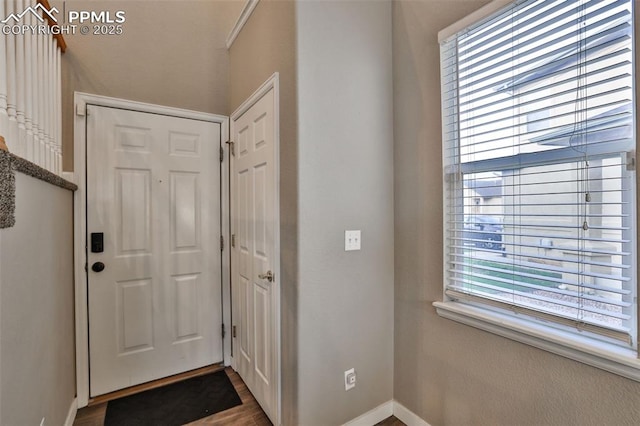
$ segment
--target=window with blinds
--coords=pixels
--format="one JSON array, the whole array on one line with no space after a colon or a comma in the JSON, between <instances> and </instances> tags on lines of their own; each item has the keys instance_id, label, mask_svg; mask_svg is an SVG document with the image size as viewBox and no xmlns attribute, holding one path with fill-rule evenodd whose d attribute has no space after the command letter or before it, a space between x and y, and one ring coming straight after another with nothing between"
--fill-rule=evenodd
<instances>
[{"instance_id":1,"label":"window with blinds","mask_svg":"<svg viewBox=\"0 0 640 426\"><path fill-rule=\"evenodd\" d=\"M543 321L630 347L636 347L636 272L635 127L632 0L532 0L515 2L509 7L441 42L445 231L445 292L447 300L459 301Z\"/></svg>"}]
</instances>

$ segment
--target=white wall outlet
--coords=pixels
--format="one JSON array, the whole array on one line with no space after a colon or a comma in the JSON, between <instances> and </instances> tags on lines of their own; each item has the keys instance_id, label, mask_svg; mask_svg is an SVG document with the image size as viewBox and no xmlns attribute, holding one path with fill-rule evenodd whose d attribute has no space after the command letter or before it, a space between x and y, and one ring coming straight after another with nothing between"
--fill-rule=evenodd
<instances>
[{"instance_id":1,"label":"white wall outlet","mask_svg":"<svg viewBox=\"0 0 640 426\"><path fill-rule=\"evenodd\" d=\"M352 368L344 372L345 387L345 391L347 391L355 387L356 383L356 375L355 370L356 369Z\"/></svg>"},{"instance_id":2,"label":"white wall outlet","mask_svg":"<svg viewBox=\"0 0 640 426\"><path fill-rule=\"evenodd\" d=\"M361 230L345 230L345 251L352 251L361 249Z\"/></svg>"}]
</instances>

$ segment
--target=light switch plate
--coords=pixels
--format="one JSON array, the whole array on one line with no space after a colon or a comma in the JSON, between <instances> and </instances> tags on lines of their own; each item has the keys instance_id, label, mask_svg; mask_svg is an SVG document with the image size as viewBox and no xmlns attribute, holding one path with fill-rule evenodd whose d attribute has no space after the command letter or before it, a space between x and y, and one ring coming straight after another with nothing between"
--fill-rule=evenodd
<instances>
[{"instance_id":1,"label":"light switch plate","mask_svg":"<svg viewBox=\"0 0 640 426\"><path fill-rule=\"evenodd\" d=\"M352 251L361 249L361 230L345 230L345 251Z\"/></svg>"}]
</instances>

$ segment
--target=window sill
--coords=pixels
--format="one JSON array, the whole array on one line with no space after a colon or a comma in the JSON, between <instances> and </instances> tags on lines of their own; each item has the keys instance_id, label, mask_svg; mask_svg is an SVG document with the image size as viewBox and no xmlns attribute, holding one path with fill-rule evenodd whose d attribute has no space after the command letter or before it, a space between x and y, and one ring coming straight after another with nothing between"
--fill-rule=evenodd
<instances>
[{"instance_id":1,"label":"window sill","mask_svg":"<svg viewBox=\"0 0 640 426\"><path fill-rule=\"evenodd\" d=\"M622 348L614 345L596 341L587 337L583 337L548 326L486 309L479 308L456 302L433 302L439 316L508 338L610 372L640 382L640 362L632 350Z\"/></svg>"}]
</instances>

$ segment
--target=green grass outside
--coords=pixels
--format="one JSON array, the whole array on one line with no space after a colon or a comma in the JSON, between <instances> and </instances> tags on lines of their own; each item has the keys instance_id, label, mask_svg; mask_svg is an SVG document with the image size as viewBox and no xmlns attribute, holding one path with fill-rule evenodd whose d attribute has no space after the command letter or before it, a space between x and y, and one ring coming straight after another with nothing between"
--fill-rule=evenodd
<instances>
[{"instance_id":1,"label":"green grass outside","mask_svg":"<svg viewBox=\"0 0 640 426\"><path fill-rule=\"evenodd\" d=\"M561 274L549 271L541 270L533 268L523 267L485 260L475 259L470 259L466 261L470 266L465 266L465 271L471 275L464 275L468 280L483 284L487 284L502 288L511 291L532 292L530 288L511 283L502 282L483 277L475 277L472 273L480 273L486 276L490 276L535 285L552 288L556 288L558 283L545 280L544 277L557 278L561 278ZM489 267L499 269L503 269L505 272L473 268L472 265ZM471 286L472 289L485 292L492 292L492 290L481 287ZM519 272L540 276L542 278L535 278L526 276L518 275Z\"/></svg>"}]
</instances>

